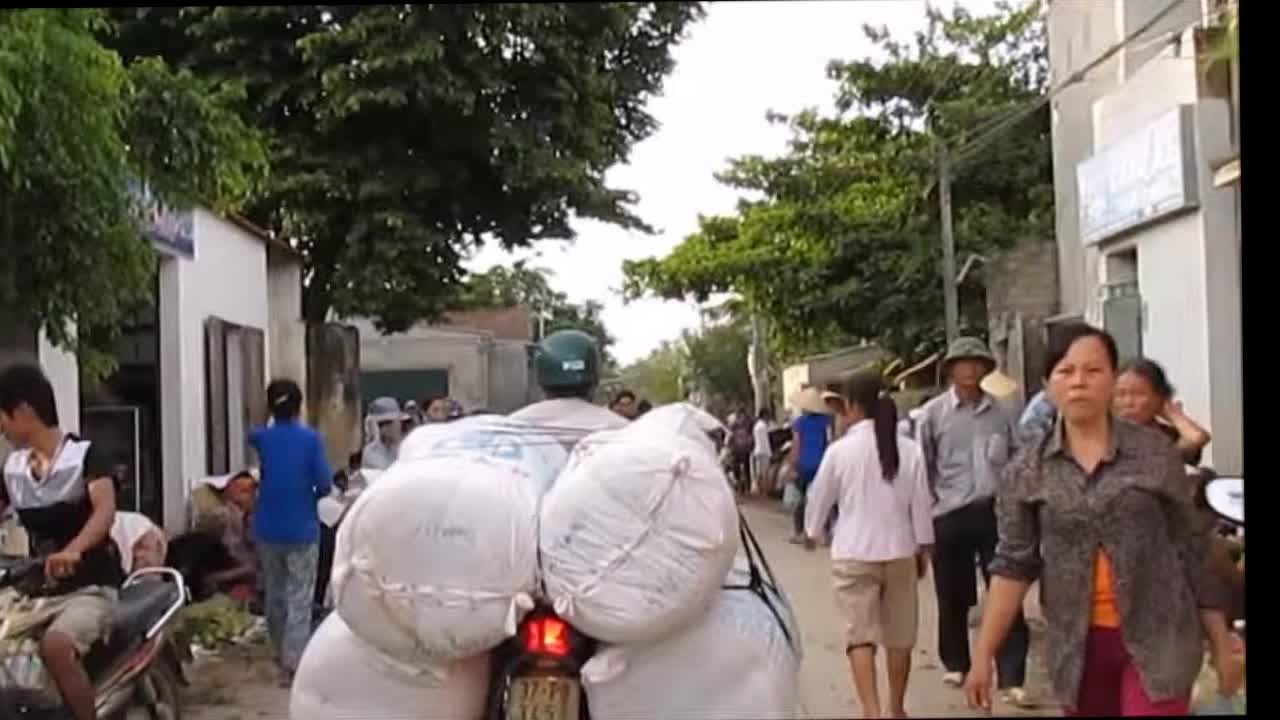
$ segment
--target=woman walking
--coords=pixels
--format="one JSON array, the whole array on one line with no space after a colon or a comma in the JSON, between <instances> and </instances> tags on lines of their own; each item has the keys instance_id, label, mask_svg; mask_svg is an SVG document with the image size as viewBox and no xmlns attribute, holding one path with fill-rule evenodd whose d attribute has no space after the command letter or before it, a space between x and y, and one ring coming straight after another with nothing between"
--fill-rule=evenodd
<instances>
[{"instance_id":1,"label":"woman walking","mask_svg":"<svg viewBox=\"0 0 1280 720\"><path fill-rule=\"evenodd\" d=\"M1208 637L1223 694L1231 695L1241 682L1224 616L1224 588L1207 565L1207 539L1196 532L1181 456L1161 433L1117 417L1110 411L1116 383L1117 353L1115 340L1103 330L1081 324L1067 329L1049 345L1047 389L1058 414L1051 430L1020 451L1008 467L998 492L999 542L991 570L993 579L966 691L970 704L987 710L991 705L992 662L1032 582L1042 581L1051 679L1055 693L1070 717L1187 715L1191 693L1204 658L1204 641Z\"/></svg>"},{"instance_id":2,"label":"woman walking","mask_svg":"<svg viewBox=\"0 0 1280 720\"><path fill-rule=\"evenodd\" d=\"M882 718L874 655L878 646L886 648L889 683L888 714L891 718L906 718L904 704L918 622L918 582L923 577L934 538L931 497L923 455L917 443L898 434L896 405L884 392L878 375L862 372L843 383L840 426L848 429L826 451L809 493L805 530L810 539L826 533L827 520L836 506L839 510L832 541L833 580L837 606L847 624L845 642L855 687L866 718Z\"/></svg>"}]
</instances>

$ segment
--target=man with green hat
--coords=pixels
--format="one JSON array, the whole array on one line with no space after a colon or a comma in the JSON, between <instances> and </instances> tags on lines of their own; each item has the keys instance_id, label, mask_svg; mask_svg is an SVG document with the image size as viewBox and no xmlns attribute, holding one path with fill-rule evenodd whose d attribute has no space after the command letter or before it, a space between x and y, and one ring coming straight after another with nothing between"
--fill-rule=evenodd
<instances>
[{"instance_id":1,"label":"man with green hat","mask_svg":"<svg viewBox=\"0 0 1280 720\"><path fill-rule=\"evenodd\" d=\"M534 362L537 381L547 399L530 405L512 414L508 418L551 433L569 450L582 438L597 431L618 429L629 424L626 419L610 410L592 402L599 382L601 355L596 340L586 333L575 330L564 330L550 334L539 343L535 351Z\"/></svg>"},{"instance_id":2,"label":"man with green hat","mask_svg":"<svg viewBox=\"0 0 1280 720\"><path fill-rule=\"evenodd\" d=\"M942 367L951 387L922 407L917 426L917 438L921 446L935 502L933 511L936 542L933 566L938 608L939 655L945 667L944 682L959 688L971 667L968 618L970 608L977 604L976 568L989 583L987 568L993 557L998 537L994 501L998 478L1011 456L1016 437L1014 416L981 387L982 379L997 368L996 360L983 341L970 337L958 337L950 344ZM1012 703L1027 706L1030 702L1024 690L1030 631L1020 613L997 658L998 684Z\"/></svg>"}]
</instances>

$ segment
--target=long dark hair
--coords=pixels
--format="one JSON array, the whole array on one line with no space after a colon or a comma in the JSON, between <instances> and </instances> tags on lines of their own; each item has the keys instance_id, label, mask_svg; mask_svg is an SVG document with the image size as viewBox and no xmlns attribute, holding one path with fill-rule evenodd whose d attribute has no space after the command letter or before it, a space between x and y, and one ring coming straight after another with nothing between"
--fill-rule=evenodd
<instances>
[{"instance_id":1,"label":"long dark hair","mask_svg":"<svg viewBox=\"0 0 1280 720\"><path fill-rule=\"evenodd\" d=\"M891 483L896 479L900 463L897 427L898 416L896 404L888 395L878 374L867 372L859 372L848 377L843 383L842 392L847 401L860 407L873 421L879 460L884 480Z\"/></svg>"}]
</instances>

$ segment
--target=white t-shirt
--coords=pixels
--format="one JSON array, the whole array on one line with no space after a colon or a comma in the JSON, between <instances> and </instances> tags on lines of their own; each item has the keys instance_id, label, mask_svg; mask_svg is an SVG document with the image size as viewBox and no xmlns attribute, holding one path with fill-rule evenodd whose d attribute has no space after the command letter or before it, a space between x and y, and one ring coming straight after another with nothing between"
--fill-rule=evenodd
<instances>
[{"instance_id":1,"label":"white t-shirt","mask_svg":"<svg viewBox=\"0 0 1280 720\"><path fill-rule=\"evenodd\" d=\"M765 420L758 418L753 427L754 447L753 454L760 457L770 457L772 454L769 439L769 427Z\"/></svg>"},{"instance_id":2,"label":"white t-shirt","mask_svg":"<svg viewBox=\"0 0 1280 720\"><path fill-rule=\"evenodd\" d=\"M806 532L810 537L818 537L833 507L838 504L839 513L832 539L832 559L866 562L884 562L913 557L920 546L934 544L932 501L923 454L918 443L895 434L899 452L899 471L892 483L885 481L881 471L873 421L863 420L850 428L845 435L828 447L815 478L807 493Z\"/></svg>"},{"instance_id":3,"label":"white t-shirt","mask_svg":"<svg viewBox=\"0 0 1280 720\"><path fill-rule=\"evenodd\" d=\"M577 441L596 432L621 429L631 422L609 409L578 398L560 398L546 400L529 405L509 415L507 419L529 425L533 429L542 430L560 440L566 451L571 451Z\"/></svg>"}]
</instances>

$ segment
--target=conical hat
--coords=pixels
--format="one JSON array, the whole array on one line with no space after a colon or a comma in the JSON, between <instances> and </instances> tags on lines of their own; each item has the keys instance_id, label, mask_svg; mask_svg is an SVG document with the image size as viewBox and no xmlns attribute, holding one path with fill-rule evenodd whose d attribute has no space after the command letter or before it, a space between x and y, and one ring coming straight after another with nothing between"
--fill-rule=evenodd
<instances>
[{"instance_id":1,"label":"conical hat","mask_svg":"<svg viewBox=\"0 0 1280 720\"><path fill-rule=\"evenodd\" d=\"M1013 395L1018 390L1018 385L1016 381L998 370L996 370L986 375L981 381L980 384L981 389L992 396L998 399L1003 399Z\"/></svg>"},{"instance_id":2,"label":"conical hat","mask_svg":"<svg viewBox=\"0 0 1280 720\"><path fill-rule=\"evenodd\" d=\"M803 412L818 414L831 414L823 400L820 391L814 387L806 387L793 394L789 400L788 404Z\"/></svg>"}]
</instances>

